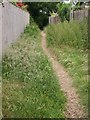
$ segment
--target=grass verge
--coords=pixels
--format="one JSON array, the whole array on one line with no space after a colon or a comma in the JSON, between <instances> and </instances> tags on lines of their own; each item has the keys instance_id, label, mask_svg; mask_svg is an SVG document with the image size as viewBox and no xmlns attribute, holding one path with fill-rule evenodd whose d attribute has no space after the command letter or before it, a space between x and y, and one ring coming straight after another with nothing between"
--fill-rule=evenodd
<instances>
[{"instance_id":1,"label":"grass verge","mask_svg":"<svg viewBox=\"0 0 90 120\"><path fill-rule=\"evenodd\" d=\"M67 21L63 23L59 23L55 25L50 25L46 28L47 38L47 45L56 56L58 61L63 64L69 74L73 79L73 86L76 87L77 93L78 93L80 98L80 102L85 108L86 113L87 115L88 103L88 56L87 49L88 45L87 34L87 25L86 21L79 22L77 21L71 21L69 24Z\"/></svg>"},{"instance_id":2,"label":"grass verge","mask_svg":"<svg viewBox=\"0 0 90 120\"><path fill-rule=\"evenodd\" d=\"M30 25L32 26L26 28L25 32L21 36L18 41L11 46L7 51L3 57L2 65L3 69L2 68L3 86L3 90L2 88L3 94L3 106L2 104L3 110L3 117L14 118L18 117L23 118L60 118L64 117L64 114L66 99L63 93L60 89L60 87L57 79L53 72L51 65L46 57L43 52L40 43L41 45L41 39L40 32L37 26L35 25Z\"/></svg>"}]
</instances>

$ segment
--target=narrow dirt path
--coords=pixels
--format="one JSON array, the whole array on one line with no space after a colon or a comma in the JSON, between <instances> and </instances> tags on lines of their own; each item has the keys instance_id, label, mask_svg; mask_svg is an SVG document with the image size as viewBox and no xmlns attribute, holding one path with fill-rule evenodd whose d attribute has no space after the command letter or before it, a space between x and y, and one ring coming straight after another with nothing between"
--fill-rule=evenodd
<instances>
[{"instance_id":1,"label":"narrow dirt path","mask_svg":"<svg viewBox=\"0 0 90 120\"><path fill-rule=\"evenodd\" d=\"M77 95L74 87L72 87L72 82L70 77L66 71L65 71L63 66L59 63L58 62L55 58L56 57L52 54L51 53L49 49L47 49L46 44L46 35L43 31L41 32L42 38L42 42L41 44L45 54L47 55L51 63L52 63L53 69L55 72L59 80L61 88L64 92L67 97L67 111L65 113L66 117L69 118L83 118L85 116L83 110L84 109L80 106L79 101L78 95Z\"/></svg>"}]
</instances>

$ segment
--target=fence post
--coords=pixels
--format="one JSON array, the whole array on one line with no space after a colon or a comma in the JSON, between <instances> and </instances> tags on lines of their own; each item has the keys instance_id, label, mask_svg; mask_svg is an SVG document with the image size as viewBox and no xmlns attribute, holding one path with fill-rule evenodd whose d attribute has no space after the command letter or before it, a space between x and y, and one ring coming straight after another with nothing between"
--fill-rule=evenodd
<instances>
[{"instance_id":1,"label":"fence post","mask_svg":"<svg viewBox=\"0 0 90 120\"><path fill-rule=\"evenodd\" d=\"M70 13L70 20L73 20L73 10L71 10Z\"/></svg>"},{"instance_id":2,"label":"fence post","mask_svg":"<svg viewBox=\"0 0 90 120\"><path fill-rule=\"evenodd\" d=\"M89 49L90 51L90 8L89 6L88 13L88 39Z\"/></svg>"},{"instance_id":3,"label":"fence post","mask_svg":"<svg viewBox=\"0 0 90 120\"><path fill-rule=\"evenodd\" d=\"M0 4L0 61L2 58L2 4Z\"/></svg>"}]
</instances>

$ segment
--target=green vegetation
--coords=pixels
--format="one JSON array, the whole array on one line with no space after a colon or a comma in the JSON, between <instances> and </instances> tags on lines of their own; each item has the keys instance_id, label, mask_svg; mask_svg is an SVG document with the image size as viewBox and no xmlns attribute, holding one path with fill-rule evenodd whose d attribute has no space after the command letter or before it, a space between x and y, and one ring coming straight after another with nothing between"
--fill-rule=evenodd
<instances>
[{"instance_id":1,"label":"green vegetation","mask_svg":"<svg viewBox=\"0 0 90 120\"><path fill-rule=\"evenodd\" d=\"M58 3L57 6L57 11L60 17L60 19L63 23L65 20L69 21L70 19L70 13L71 7L71 3L68 4L64 3Z\"/></svg>"},{"instance_id":2,"label":"green vegetation","mask_svg":"<svg viewBox=\"0 0 90 120\"><path fill-rule=\"evenodd\" d=\"M88 42L87 37L88 39L87 30L87 24L86 20L81 22L75 21L68 22L66 21L63 23L59 23L56 25L57 24L51 25L49 25L47 29L47 35L48 41L48 45L52 45L56 46L56 45L60 46L64 45L76 48L77 49L86 50L88 47Z\"/></svg>"},{"instance_id":3,"label":"green vegetation","mask_svg":"<svg viewBox=\"0 0 90 120\"><path fill-rule=\"evenodd\" d=\"M57 10L56 9L57 2L53 4L52 2L35 2L37 3L33 2L29 2L24 4L28 4L28 10L30 13L30 14L38 25L40 29L44 29L42 28L47 25L49 20L50 12L55 11L53 10Z\"/></svg>"},{"instance_id":4,"label":"green vegetation","mask_svg":"<svg viewBox=\"0 0 90 120\"><path fill-rule=\"evenodd\" d=\"M87 110L88 105L87 100L88 102L88 83L87 79L88 73L88 55L87 50L88 46L87 33L87 24L86 20L81 22L77 21L72 21L68 23L66 20L64 23L59 23L55 25L50 25L46 28L47 36L47 42L48 46L57 57L57 60L64 65L64 66L70 75L73 79L73 84L76 88L76 89L80 96L81 102L85 107Z\"/></svg>"},{"instance_id":5,"label":"green vegetation","mask_svg":"<svg viewBox=\"0 0 90 120\"><path fill-rule=\"evenodd\" d=\"M8 117L8 118L12 117L31 118L60 118L64 117L64 114L66 99L63 93L60 89L60 87L57 79L47 58L44 54L40 45L41 43L41 37L40 32L37 26L33 24L29 27L26 28L25 32L21 36L18 41L14 44L7 50L5 55L3 57L3 67L2 71L3 79L3 113L4 117Z\"/></svg>"},{"instance_id":6,"label":"green vegetation","mask_svg":"<svg viewBox=\"0 0 90 120\"><path fill-rule=\"evenodd\" d=\"M78 10L83 9L83 8L85 4L82 2L77 2L77 3L73 8L73 10Z\"/></svg>"},{"instance_id":7,"label":"green vegetation","mask_svg":"<svg viewBox=\"0 0 90 120\"><path fill-rule=\"evenodd\" d=\"M39 2L41 3L37 2L35 3L33 2L29 3L24 3L28 5L28 10L30 13L30 14L38 25L40 29L42 29L46 26L48 25L49 20L49 16L51 16L51 14L56 13L58 13L60 17L60 19L62 22L66 20L68 20L68 22L70 18L69 17L71 6L71 2L70 4L66 4L62 2L54 2L54 4L51 2Z\"/></svg>"}]
</instances>

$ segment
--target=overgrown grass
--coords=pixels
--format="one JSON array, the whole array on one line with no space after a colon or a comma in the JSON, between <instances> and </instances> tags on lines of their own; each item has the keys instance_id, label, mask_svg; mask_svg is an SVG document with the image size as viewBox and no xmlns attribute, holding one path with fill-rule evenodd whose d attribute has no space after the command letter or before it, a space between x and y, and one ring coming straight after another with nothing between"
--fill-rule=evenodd
<instances>
[{"instance_id":1,"label":"overgrown grass","mask_svg":"<svg viewBox=\"0 0 90 120\"><path fill-rule=\"evenodd\" d=\"M40 32L37 26L33 24L29 27L27 27L25 31L16 43L11 46L3 57L3 70L2 68L3 76L3 113L4 117L8 117L8 118L12 117L14 118L18 117L22 118L60 118L64 117L64 114L66 99L63 93L60 89L60 87L57 79L53 72L51 65L48 60L46 56L44 54L40 45L41 43L41 39Z\"/></svg>"},{"instance_id":2,"label":"overgrown grass","mask_svg":"<svg viewBox=\"0 0 90 120\"><path fill-rule=\"evenodd\" d=\"M87 82L88 76L88 56L87 49L88 45L87 34L87 25L86 21L78 22L80 21L71 21L69 24L67 21L63 23L59 23L55 25L50 25L46 28L47 38L47 44L48 46L51 50L57 57L57 60L64 65L64 66L70 75L73 79L73 84L76 88L77 92L79 93L81 102L80 103L84 105L84 106L87 111L88 105L88 80Z\"/></svg>"},{"instance_id":3,"label":"overgrown grass","mask_svg":"<svg viewBox=\"0 0 90 120\"><path fill-rule=\"evenodd\" d=\"M76 21L73 21L69 22L65 21L64 23L60 23L52 25L49 25L47 30L48 46L51 45L57 45L59 46L64 45L76 48L77 49L85 49L85 51L88 47L88 42L87 38L88 40L87 31L87 20L85 20L80 22Z\"/></svg>"}]
</instances>

